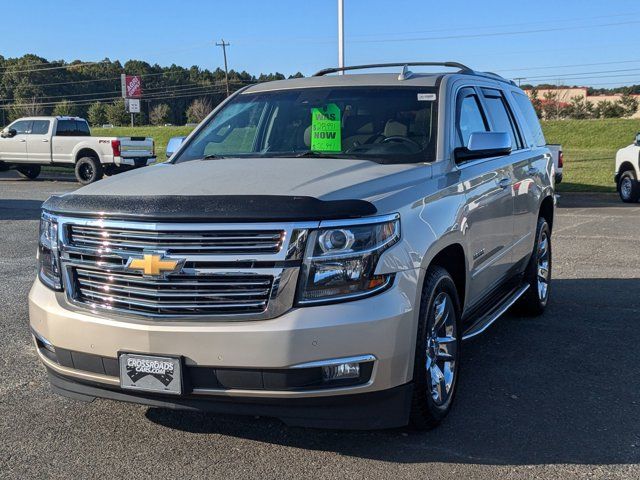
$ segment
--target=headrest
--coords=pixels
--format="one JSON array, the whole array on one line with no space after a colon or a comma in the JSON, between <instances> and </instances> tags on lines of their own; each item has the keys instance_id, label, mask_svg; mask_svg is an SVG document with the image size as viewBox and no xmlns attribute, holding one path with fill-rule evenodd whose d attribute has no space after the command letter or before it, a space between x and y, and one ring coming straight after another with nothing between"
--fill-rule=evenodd
<instances>
[{"instance_id":1,"label":"headrest","mask_svg":"<svg viewBox=\"0 0 640 480\"><path fill-rule=\"evenodd\" d=\"M399 136L406 137L408 129L407 126L395 120L389 120L386 124L384 130L384 137Z\"/></svg>"}]
</instances>

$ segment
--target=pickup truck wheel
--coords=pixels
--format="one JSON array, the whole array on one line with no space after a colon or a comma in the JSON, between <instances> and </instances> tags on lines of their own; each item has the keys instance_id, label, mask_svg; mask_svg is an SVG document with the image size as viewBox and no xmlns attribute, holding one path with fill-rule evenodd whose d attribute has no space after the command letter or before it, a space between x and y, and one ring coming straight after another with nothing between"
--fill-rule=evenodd
<instances>
[{"instance_id":1,"label":"pickup truck wheel","mask_svg":"<svg viewBox=\"0 0 640 480\"><path fill-rule=\"evenodd\" d=\"M542 314L548 302L551 280L552 257L551 240L551 232L548 223L544 218L540 217L538 220L536 232L536 239L532 256L525 271L524 278L524 282L529 285L529 288L517 303L517 309L520 314L531 316L536 316Z\"/></svg>"},{"instance_id":2,"label":"pickup truck wheel","mask_svg":"<svg viewBox=\"0 0 640 480\"><path fill-rule=\"evenodd\" d=\"M621 200L626 203L636 203L640 198L640 184L637 180L634 170L628 170L621 175L618 186L618 190Z\"/></svg>"},{"instance_id":3,"label":"pickup truck wheel","mask_svg":"<svg viewBox=\"0 0 640 480\"><path fill-rule=\"evenodd\" d=\"M41 171L41 165L29 165L27 166L20 166L16 168L19 174L24 178L31 180L35 179L40 175Z\"/></svg>"},{"instance_id":4,"label":"pickup truck wheel","mask_svg":"<svg viewBox=\"0 0 640 480\"><path fill-rule=\"evenodd\" d=\"M78 181L84 186L99 180L103 177L103 169L101 163L96 159L92 157L83 157L77 161L75 168L75 174Z\"/></svg>"},{"instance_id":5,"label":"pickup truck wheel","mask_svg":"<svg viewBox=\"0 0 640 480\"><path fill-rule=\"evenodd\" d=\"M414 371L414 387L410 417L410 426L421 430L433 428L441 422L450 410L454 397L457 382L459 365L461 332L460 323L460 309L458 295L453 279L446 270L438 266L432 266L427 272L421 302L420 322L418 327Z\"/></svg>"}]
</instances>

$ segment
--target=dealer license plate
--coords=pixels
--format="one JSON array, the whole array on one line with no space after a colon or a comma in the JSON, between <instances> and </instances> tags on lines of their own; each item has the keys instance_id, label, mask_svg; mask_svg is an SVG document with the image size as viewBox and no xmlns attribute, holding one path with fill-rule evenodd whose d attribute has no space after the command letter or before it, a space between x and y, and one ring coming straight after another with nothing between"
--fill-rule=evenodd
<instances>
[{"instance_id":1,"label":"dealer license plate","mask_svg":"<svg viewBox=\"0 0 640 480\"><path fill-rule=\"evenodd\" d=\"M182 393L182 381L181 362L179 358L153 356L122 353L119 358L121 388L125 389L152 392L172 394L178 395Z\"/></svg>"}]
</instances>

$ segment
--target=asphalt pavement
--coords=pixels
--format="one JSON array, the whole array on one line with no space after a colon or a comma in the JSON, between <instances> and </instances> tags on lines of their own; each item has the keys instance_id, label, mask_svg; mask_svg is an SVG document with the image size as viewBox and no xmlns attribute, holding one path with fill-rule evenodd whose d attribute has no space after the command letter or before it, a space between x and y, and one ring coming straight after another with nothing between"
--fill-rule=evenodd
<instances>
[{"instance_id":1,"label":"asphalt pavement","mask_svg":"<svg viewBox=\"0 0 640 480\"><path fill-rule=\"evenodd\" d=\"M640 266L640 205L623 205L614 194L568 194L561 197L553 234L554 259L551 301L545 314L537 318L504 317L483 335L464 344L462 371L455 407L443 424L432 432L418 433L402 429L377 432L338 432L286 427L275 419L195 414L99 400L83 404L51 393L43 366L39 364L29 336L27 295L35 274L35 258L40 203L52 194L74 190L78 185L69 177L59 176L26 182L10 171L0 175L0 478L338 478L504 479L563 478L640 478Z\"/></svg>"}]
</instances>

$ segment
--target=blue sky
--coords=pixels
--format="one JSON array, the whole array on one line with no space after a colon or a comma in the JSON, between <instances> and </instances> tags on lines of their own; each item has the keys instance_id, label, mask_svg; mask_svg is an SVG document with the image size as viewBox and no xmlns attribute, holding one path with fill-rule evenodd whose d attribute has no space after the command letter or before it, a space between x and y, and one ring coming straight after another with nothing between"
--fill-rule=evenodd
<instances>
[{"instance_id":1,"label":"blue sky","mask_svg":"<svg viewBox=\"0 0 640 480\"><path fill-rule=\"evenodd\" d=\"M511 78L526 77L526 82L593 85L605 87L640 82L640 4L635 0L540 0L533 2L498 0L473 1L391 0L345 0L346 59L348 64L416 60L456 60L478 69L496 71ZM4 20L0 29L0 55L12 57L32 52L48 59L83 60L118 59L122 61L133 58L161 64L214 68L222 65L222 51L213 44L221 38L230 42L229 67L254 73L279 71L288 75L299 70L306 74L337 63L337 33L336 0L289 0L181 1L153 0L119 1L22 0L3 13Z\"/></svg>"}]
</instances>

